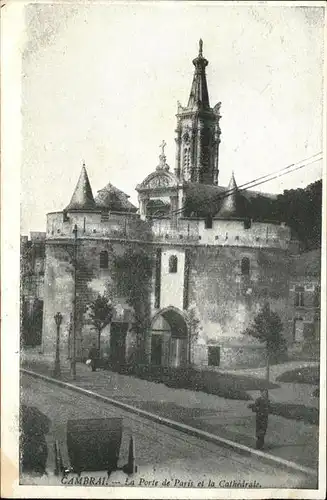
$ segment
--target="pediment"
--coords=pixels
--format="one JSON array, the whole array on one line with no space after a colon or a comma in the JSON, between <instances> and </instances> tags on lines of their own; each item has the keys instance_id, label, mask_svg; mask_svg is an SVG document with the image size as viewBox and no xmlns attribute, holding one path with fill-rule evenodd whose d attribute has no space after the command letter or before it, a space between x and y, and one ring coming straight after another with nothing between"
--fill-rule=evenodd
<instances>
[{"instance_id":1,"label":"pediment","mask_svg":"<svg viewBox=\"0 0 327 500\"><path fill-rule=\"evenodd\" d=\"M178 182L177 178L171 173L167 171L157 171L148 175L144 181L136 187L137 190L150 189L157 189L175 187L177 186Z\"/></svg>"}]
</instances>

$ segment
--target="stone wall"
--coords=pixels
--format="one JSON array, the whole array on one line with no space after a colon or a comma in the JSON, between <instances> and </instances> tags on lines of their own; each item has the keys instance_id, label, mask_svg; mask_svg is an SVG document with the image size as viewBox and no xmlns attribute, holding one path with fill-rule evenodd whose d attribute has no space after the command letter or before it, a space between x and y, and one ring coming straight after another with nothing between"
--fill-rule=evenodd
<instances>
[{"instance_id":1,"label":"stone wall","mask_svg":"<svg viewBox=\"0 0 327 500\"><path fill-rule=\"evenodd\" d=\"M286 250L291 247L297 249L296 241L291 240L291 233L289 228L282 224L278 224L258 222L253 222L249 228L245 228L243 220L229 220L214 218L212 221L212 228L206 228L204 219L186 219L180 218L176 221L172 222L168 217L164 219L155 219L151 221L152 237L155 241L184 245L201 245L246 247L281 249Z\"/></svg>"},{"instance_id":2,"label":"stone wall","mask_svg":"<svg viewBox=\"0 0 327 500\"><path fill-rule=\"evenodd\" d=\"M255 367L262 367L266 365L266 355L265 348L261 346L221 346L221 357L220 368Z\"/></svg>"},{"instance_id":3,"label":"stone wall","mask_svg":"<svg viewBox=\"0 0 327 500\"><path fill-rule=\"evenodd\" d=\"M151 237L150 223L140 219L139 215L132 213L119 213L111 212L107 214L107 219L103 221L101 211L97 212L73 212L66 214L59 212L49 213L47 216L47 240L52 239L61 239L72 238L75 224L77 225L78 234L78 238L84 238L101 239L105 238L138 239L148 241Z\"/></svg>"},{"instance_id":4,"label":"stone wall","mask_svg":"<svg viewBox=\"0 0 327 500\"><path fill-rule=\"evenodd\" d=\"M196 219L180 219L176 226L168 219L144 221L134 214L120 214L110 213L106 221L101 220L101 213L68 214L68 218L61 212L48 215L44 301L43 346L44 351L54 350L55 334L54 314L59 310L64 316L62 331L62 349L68 353L69 326L73 309L74 283L74 270L72 262L74 240L72 231L75 223L78 227L77 245L78 249L76 326L77 338L77 352L83 355L97 337L87 318L86 307L98 294L110 289L114 301L127 311L129 307L113 278L114 255L122 255L127 248L143 249L145 253L153 255L161 248L160 288L160 307L155 309L155 269L153 269L151 301L152 316L162 308L174 306L181 311L192 303L197 304L203 334L202 343L193 354L196 364L203 365L208 361L204 346L213 342L222 346L231 341L236 345L247 340L242 334L267 299L272 309L278 313L283 321L285 337L292 343L294 322L293 313L288 309L290 270L290 257L287 248L290 243L290 233L288 228L282 225L255 223L249 229L245 229L243 221L214 219L212 228L206 230L204 220ZM169 258L173 255L178 256L177 273L169 273ZM100 251L108 251L108 269L100 269ZM226 346L221 352L221 361L228 364L233 360ZM145 330L144 346L150 360L151 343ZM103 342L107 349L110 342L110 328L103 331ZM250 266L249 274L242 272L242 259L248 259ZM130 325L128 333L133 322L132 312L120 320ZM249 357L254 357L254 349ZM187 261L187 273L184 267ZM242 352L242 345L237 352Z\"/></svg>"},{"instance_id":5,"label":"stone wall","mask_svg":"<svg viewBox=\"0 0 327 500\"><path fill-rule=\"evenodd\" d=\"M113 321L128 324L130 329L134 320L132 307L127 303L127 298L120 294L120 288L114 274L114 262L115 256L123 255L125 250L132 247L136 250L141 247L137 244L131 244L127 242L111 242L107 240L100 240L96 241L85 239L79 239L77 243L76 299L76 348L77 356L82 358L86 356L90 346L97 340L97 335L88 318L87 307L98 295L107 291L112 298L115 309ZM48 240L46 246L45 284L44 293L43 332L43 352L54 352L56 330L54 318L55 313L59 311L63 314L63 320L61 328L61 348L63 355L68 355L69 349L69 328L72 320L74 293L73 242L66 243L56 240ZM106 327L101 335L103 350L108 352L110 340L110 327ZM100 268L100 251L108 251L108 269Z\"/></svg>"},{"instance_id":6,"label":"stone wall","mask_svg":"<svg viewBox=\"0 0 327 500\"><path fill-rule=\"evenodd\" d=\"M272 309L280 315L284 325L284 334L288 339L290 335L290 318L287 310L289 274L289 258L286 252L251 248L220 247L216 248L208 247L199 247L196 249L190 248L189 303L193 302L197 304L201 317L203 330L208 342L224 342L228 339L244 338L242 334L266 300L270 303ZM242 276L241 264L242 258L248 258L250 263L250 271L248 276Z\"/></svg>"}]
</instances>

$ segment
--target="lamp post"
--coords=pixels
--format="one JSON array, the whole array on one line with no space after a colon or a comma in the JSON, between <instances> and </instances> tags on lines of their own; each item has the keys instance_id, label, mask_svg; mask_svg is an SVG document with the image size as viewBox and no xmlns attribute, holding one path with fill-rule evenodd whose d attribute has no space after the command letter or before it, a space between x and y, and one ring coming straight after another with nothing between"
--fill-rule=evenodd
<instances>
[{"instance_id":1,"label":"lamp post","mask_svg":"<svg viewBox=\"0 0 327 500\"><path fill-rule=\"evenodd\" d=\"M72 341L71 364L71 374L74 381L76 378L76 294L76 286L77 264L77 225L75 224L73 229L74 237L74 243L73 266L74 270L73 281L73 311L72 334Z\"/></svg>"},{"instance_id":2,"label":"lamp post","mask_svg":"<svg viewBox=\"0 0 327 500\"><path fill-rule=\"evenodd\" d=\"M268 346L268 343L266 343L266 380L267 384L269 384L270 380L270 354ZM268 387L268 385L266 386Z\"/></svg>"},{"instance_id":3,"label":"lamp post","mask_svg":"<svg viewBox=\"0 0 327 500\"><path fill-rule=\"evenodd\" d=\"M55 363L54 367L53 376L57 378L60 377L61 373L60 364L60 326L62 322L63 317L61 313L57 312L54 317L56 324L57 328L56 341L56 346Z\"/></svg>"},{"instance_id":4,"label":"lamp post","mask_svg":"<svg viewBox=\"0 0 327 500\"><path fill-rule=\"evenodd\" d=\"M270 332L268 330L266 333L266 378L267 388L268 388L270 380L270 344L268 338ZM267 300L267 303L266 303L269 314L269 316L271 311L270 308L270 304Z\"/></svg>"}]
</instances>

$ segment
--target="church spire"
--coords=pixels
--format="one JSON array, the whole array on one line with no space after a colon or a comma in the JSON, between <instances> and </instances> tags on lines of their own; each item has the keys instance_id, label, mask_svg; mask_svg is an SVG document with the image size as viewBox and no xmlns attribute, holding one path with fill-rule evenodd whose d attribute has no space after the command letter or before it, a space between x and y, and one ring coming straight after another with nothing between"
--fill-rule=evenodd
<instances>
[{"instance_id":1,"label":"church spire","mask_svg":"<svg viewBox=\"0 0 327 500\"><path fill-rule=\"evenodd\" d=\"M185 108L178 103L176 137L176 162L175 173L179 180L183 182L191 182L214 185L218 185L218 176L219 148L221 131L219 126L220 114L220 102L210 109L208 90L205 69L209 62L203 56L203 42L200 38L198 55L193 61L195 68L188 104Z\"/></svg>"},{"instance_id":2,"label":"church spire","mask_svg":"<svg viewBox=\"0 0 327 500\"><path fill-rule=\"evenodd\" d=\"M65 210L67 211L74 210L89 210L95 208L95 202L93 196L91 187L85 165L84 160L80 176L74 191L73 195L69 204Z\"/></svg>"},{"instance_id":3,"label":"church spire","mask_svg":"<svg viewBox=\"0 0 327 500\"><path fill-rule=\"evenodd\" d=\"M201 38L199 41L199 52L197 57L193 61L195 68L195 70L191 90L188 103L188 108L192 108L197 107L202 109L205 108L210 108L208 91L206 77L205 69L209 62L203 57L203 42Z\"/></svg>"}]
</instances>

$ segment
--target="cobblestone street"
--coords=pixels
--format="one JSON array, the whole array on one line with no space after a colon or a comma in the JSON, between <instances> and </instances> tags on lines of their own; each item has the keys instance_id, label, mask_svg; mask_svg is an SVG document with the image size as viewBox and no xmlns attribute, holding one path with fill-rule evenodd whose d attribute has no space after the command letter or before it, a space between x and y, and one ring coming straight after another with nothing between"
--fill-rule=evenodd
<instances>
[{"instance_id":1,"label":"cobblestone street","mask_svg":"<svg viewBox=\"0 0 327 500\"><path fill-rule=\"evenodd\" d=\"M288 472L277 466L273 467L263 463L256 457L243 456L232 451L157 424L90 398L76 394L70 390L59 388L43 381L37 380L24 374L22 378L22 387L21 394L24 404L35 406L51 419L51 426L48 438L49 449L48 468L50 472L48 481L60 481L51 474L54 466L52 447L54 439L58 440L62 448L64 461L67 465L68 460L65 443L67 420L71 418L90 418L123 417L124 427L120 458L120 463L124 464L127 460L128 443L131 433L134 436L138 471L133 477L134 485L140 485L141 480L150 482L168 480L178 487L186 486L190 480L193 486L202 481L208 486L209 480L217 487L222 487L231 481L247 481L253 483L256 478L261 487L289 488L294 487L314 487L314 478L309 479L300 473ZM126 477L122 472L112 473L110 479L117 485L125 485Z\"/></svg>"}]
</instances>

